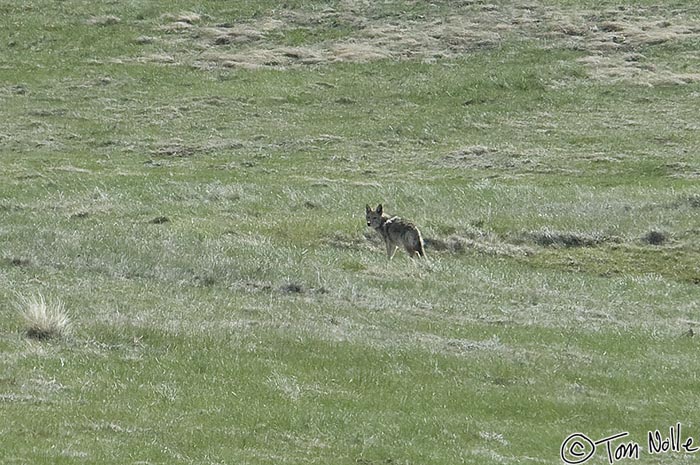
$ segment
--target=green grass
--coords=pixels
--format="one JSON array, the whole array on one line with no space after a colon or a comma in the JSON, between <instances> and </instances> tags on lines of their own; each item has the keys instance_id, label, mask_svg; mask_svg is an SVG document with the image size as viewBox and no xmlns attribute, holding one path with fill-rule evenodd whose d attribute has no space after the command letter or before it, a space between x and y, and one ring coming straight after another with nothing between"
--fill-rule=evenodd
<instances>
[{"instance_id":1,"label":"green grass","mask_svg":"<svg viewBox=\"0 0 700 465\"><path fill-rule=\"evenodd\" d=\"M691 463L693 455L646 453L646 433L682 422L686 434L697 436L697 296L700 279L697 101L697 7L682 0L665 9L652 2L529 2L380 2L370 5L351 2L48 2L0 2L0 262L0 463L307 463L332 464L560 463L559 448L568 434L580 431L595 439L624 431L643 446L640 463ZM387 211L414 219L426 237L428 262L414 262L400 254L387 263L379 238L365 227L364 205L382 203ZM48 340L31 339L15 302L36 295L65 305L72 331ZM608 463L601 449L590 463Z\"/></svg>"}]
</instances>

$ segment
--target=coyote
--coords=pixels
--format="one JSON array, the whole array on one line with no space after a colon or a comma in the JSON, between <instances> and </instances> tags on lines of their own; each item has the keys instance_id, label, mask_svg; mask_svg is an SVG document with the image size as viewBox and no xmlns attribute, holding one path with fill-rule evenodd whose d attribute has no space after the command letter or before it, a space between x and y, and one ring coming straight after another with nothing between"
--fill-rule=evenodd
<instances>
[{"instance_id":1,"label":"coyote","mask_svg":"<svg viewBox=\"0 0 700 465\"><path fill-rule=\"evenodd\" d=\"M383 208L380 203L374 211L370 206L366 204L366 217L367 225L375 229L382 237L385 243L388 258L392 259L398 247L403 246L412 259L414 256L425 257L423 240L420 232L414 224L396 216L391 217L383 213Z\"/></svg>"}]
</instances>

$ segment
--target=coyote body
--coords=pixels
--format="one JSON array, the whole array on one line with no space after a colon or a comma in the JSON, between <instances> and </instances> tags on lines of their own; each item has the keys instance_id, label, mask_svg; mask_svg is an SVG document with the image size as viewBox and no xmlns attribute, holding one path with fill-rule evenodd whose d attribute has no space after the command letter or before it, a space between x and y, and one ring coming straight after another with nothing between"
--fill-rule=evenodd
<instances>
[{"instance_id":1,"label":"coyote body","mask_svg":"<svg viewBox=\"0 0 700 465\"><path fill-rule=\"evenodd\" d=\"M366 204L366 215L367 225L375 229L381 236L385 242L388 259L392 259L398 247L403 246L411 258L416 256L425 257L423 240L420 232L414 224L397 216L391 217L383 213L383 208L381 204L374 211L370 206Z\"/></svg>"}]
</instances>

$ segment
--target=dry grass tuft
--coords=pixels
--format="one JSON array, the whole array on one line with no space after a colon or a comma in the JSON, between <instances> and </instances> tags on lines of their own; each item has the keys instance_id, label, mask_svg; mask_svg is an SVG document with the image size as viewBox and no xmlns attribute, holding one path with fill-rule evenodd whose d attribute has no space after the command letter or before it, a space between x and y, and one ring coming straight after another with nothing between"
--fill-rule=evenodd
<instances>
[{"instance_id":1,"label":"dry grass tuft","mask_svg":"<svg viewBox=\"0 0 700 465\"><path fill-rule=\"evenodd\" d=\"M162 15L162 19L169 22L174 23L184 23L192 25L198 23L202 20L202 15L194 12L182 12L177 14L173 14L169 13Z\"/></svg>"},{"instance_id":2,"label":"dry grass tuft","mask_svg":"<svg viewBox=\"0 0 700 465\"><path fill-rule=\"evenodd\" d=\"M347 62L364 63L377 60L390 58L391 56L389 52L381 48L366 44L347 43L334 46L331 53L336 61Z\"/></svg>"},{"instance_id":3,"label":"dry grass tuft","mask_svg":"<svg viewBox=\"0 0 700 465\"><path fill-rule=\"evenodd\" d=\"M168 64L177 64L176 59L171 55L166 54L162 53L157 53L155 54L149 54L141 58L139 62L145 63Z\"/></svg>"},{"instance_id":4,"label":"dry grass tuft","mask_svg":"<svg viewBox=\"0 0 700 465\"><path fill-rule=\"evenodd\" d=\"M41 340L63 337L69 333L71 328L71 321L63 303L59 300L52 302L47 302L41 294L37 294L29 297L20 297L18 304L19 310L25 322L25 332L28 337Z\"/></svg>"},{"instance_id":5,"label":"dry grass tuft","mask_svg":"<svg viewBox=\"0 0 700 465\"><path fill-rule=\"evenodd\" d=\"M174 140L167 143L164 143L153 149L151 153L156 156L162 157L185 158L193 156L201 151L197 147L186 145L177 140Z\"/></svg>"},{"instance_id":6,"label":"dry grass tuft","mask_svg":"<svg viewBox=\"0 0 700 465\"><path fill-rule=\"evenodd\" d=\"M588 56L584 61L594 79L631 82L654 86L695 83L699 80L697 73L678 73L661 63L655 63L644 59L628 61L624 57L652 45L692 40L700 38L700 28L693 22L677 16L672 23L652 9L628 8L601 12L586 9L564 10L527 3L517 2L511 6L462 2L450 15L436 19L427 17L402 21L388 21L385 15L374 15L354 2L342 2L336 6L314 11L291 11L284 9L236 23L194 12L169 13L162 15L159 30L172 35L162 39L163 46L173 45L174 62L190 64L199 69L235 68L252 69L268 68L285 69L291 67L341 62L362 63L390 59L396 60L415 59L430 63L438 59L458 59L475 50L498 47L506 40L529 37L540 37L552 48L562 47L584 51ZM340 28L337 34L328 33L335 28Z\"/></svg>"},{"instance_id":7,"label":"dry grass tuft","mask_svg":"<svg viewBox=\"0 0 700 465\"><path fill-rule=\"evenodd\" d=\"M108 26L115 25L121 22L121 20L119 17L111 15L105 15L101 16L94 16L88 19L86 22L88 25L97 26Z\"/></svg>"},{"instance_id":8,"label":"dry grass tuft","mask_svg":"<svg viewBox=\"0 0 700 465\"><path fill-rule=\"evenodd\" d=\"M461 235L454 234L444 239L436 237L428 237L424 238L425 246L428 251L433 250L439 252L446 251L453 254L460 254L464 253L468 250L482 255L504 257L526 257L535 253L531 248L524 245L509 243L502 240L495 234L491 233L468 233Z\"/></svg>"},{"instance_id":9,"label":"dry grass tuft","mask_svg":"<svg viewBox=\"0 0 700 465\"><path fill-rule=\"evenodd\" d=\"M544 229L542 230L529 232L521 235L520 240L526 242L531 242L542 247L568 248L587 247L593 247L606 242L619 242L618 238L603 236L604 235L573 232L563 232Z\"/></svg>"},{"instance_id":10,"label":"dry grass tuft","mask_svg":"<svg viewBox=\"0 0 700 465\"><path fill-rule=\"evenodd\" d=\"M578 62L587 65L590 71L590 76L596 80L608 82L631 82L647 86L674 85L685 85L700 82L700 73L679 73L672 70L666 65L658 65L646 61L644 56L640 54L610 54L600 53L581 58Z\"/></svg>"}]
</instances>

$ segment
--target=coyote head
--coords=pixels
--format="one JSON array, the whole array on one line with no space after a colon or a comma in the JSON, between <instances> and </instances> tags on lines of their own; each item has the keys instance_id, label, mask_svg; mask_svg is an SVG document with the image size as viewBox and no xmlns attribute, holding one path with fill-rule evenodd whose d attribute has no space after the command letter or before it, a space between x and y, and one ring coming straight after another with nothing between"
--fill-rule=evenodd
<instances>
[{"instance_id":1,"label":"coyote head","mask_svg":"<svg viewBox=\"0 0 700 465\"><path fill-rule=\"evenodd\" d=\"M371 227L376 228L380 227L382 223L383 213L383 208L380 203L375 210L371 210L373 209L368 205L366 205L366 216L367 226Z\"/></svg>"}]
</instances>

